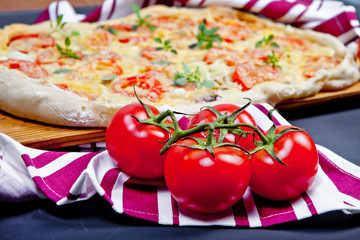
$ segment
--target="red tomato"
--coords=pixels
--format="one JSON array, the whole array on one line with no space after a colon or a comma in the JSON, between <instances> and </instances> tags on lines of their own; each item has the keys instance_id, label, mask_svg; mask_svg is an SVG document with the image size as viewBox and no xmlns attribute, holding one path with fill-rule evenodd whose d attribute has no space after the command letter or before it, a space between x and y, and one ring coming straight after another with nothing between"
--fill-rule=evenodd
<instances>
[{"instance_id":1,"label":"red tomato","mask_svg":"<svg viewBox=\"0 0 360 240\"><path fill-rule=\"evenodd\" d=\"M253 149L257 146L253 143L254 139L253 136L249 134L248 137L241 137L239 140L239 136L228 132L224 140L225 142L236 143L247 150ZM214 112L208 109L203 109L193 117L191 119L188 125L188 129L189 128L197 124L207 123L216 121L216 116ZM222 115L226 113L230 115L234 112L240 108L236 105L232 104L220 104L213 107ZM256 126L256 123L252 116L245 110L238 115L239 116L235 119L234 123L246 123L251 125ZM194 136L198 137L206 137L207 132L203 132ZM220 132L217 128L214 132L214 136L217 138ZM244 127L240 127L245 131L249 131L254 132L250 128ZM257 136L255 140L260 140Z\"/></svg>"},{"instance_id":2,"label":"red tomato","mask_svg":"<svg viewBox=\"0 0 360 240\"><path fill-rule=\"evenodd\" d=\"M160 81L157 80L153 73L154 72L148 72L146 73L138 76L134 76L123 79L121 79L113 84L112 88L113 92L121 94L121 95L134 97L135 95L133 91L134 90L128 91L127 92L126 88L131 87L135 84L145 92L147 93L139 94L138 95L141 99L145 99L149 100L153 102L157 102L161 97L161 96L165 91Z\"/></svg>"},{"instance_id":3,"label":"red tomato","mask_svg":"<svg viewBox=\"0 0 360 240\"><path fill-rule=\"evenodd\" d=\"M118 38L118 41L122 43L135 43L147 41L147 39L150 37L135 36L132 36L128 37L122 37Z\"/></svg>"},{"instance_id":4,"label":"red tomato","mask_svg":"<svg viewBox=\"0 0 360 240\"><path fill-rule=\"evenodd\" d=\"M321 69L333 69L341 62L334 57L324 56L318 56L316 57L312 57L307 60L303 68L303 73L305 77L310 78L315 76L316 72L320 70Z\"/></svg>"},{"instance_id":5,"label":"red tomato","mask_svg":"<svg viewBox=\"0 0 360 240\"><path fill-rule=\"evenodd\" d=\"M249 60L260 60L265 61L269 58L267 56L272 54L272 52L273 50L277 57L280 58L282 54L280 50L276 48L269 49L267 48L256 48L254 49L248 49L244 50L244 57L242 58Z\"/></svg>"},{"instance_id":6,"label":"red tomato","mask_svg":"<svg viewBox=\"0 0 360 240\"><path fill-rule=\"evenodd\" d=\"M250 186L253 191L265 198L273 200L289 200L297 197L307 190L314 180L318 169L318 157L317 150L313 141L309 135L303 131L293 131L286 133L277 140L274 145L275 153L282 162L286 164L286 165L281 164L273 158L264 150L260 150L252 155L252 166ZM277 133L291 126L279 126L275 129Z\"/></svg>"},{"instance_id":7,"label":"red tomato","mask_svg":"<svg viewBox=\"0 0 360 240\"><path fill-rule=\"evenodd\" d=\"M279 76L279 69L268 64L260 62L250 61L252 62L246 62L237 64L233 73L232 80L242 86L244 92L250 89L255 85L262 82L276 80Z\"/></svg>"},{"instance_id":8,"label":"red tomato","mask_svg":"<svg viewBox=\"0 0 360 240\"><path fill-rule=\"evenodd\" d=\"M276 36L273 41L280 45L280 48L292 47L290 48L293 49L303 51L307 50L310 46L310 42L308 40L296 38L294 37L282 37Z\"/></svg>"},{"instance_id":9,"label":"red tomato","mask_svg":"<svg viewBox=\"0 0 360 240\"><path fill-rule=\"evenodd\" d=\"M83 45L91 50L96 51L107 49L109 45L113 40L113 35L109 32L105 30L101 29L96 29L90 36L90 34L85 36L84 38Z\"/></svg>"},{"instance_id":10,"label":"red tomato","mask_svg":"<svg viewBox=\"0 0 360 240\"><path fill-rule=\"evenodd\" d=\"M213 213L223 211L233 206L236 202L240 200L247 188L250 180L251 168L251 164L248 156L240 149L232 147L222 147L214 148L214 157L206 150L193 149L181 146L175 145L168 150L168 154L165 161L165 168L164 173L167 186L175 200L182 206L191 210L204 213ZM181 140L180 143L186 145L192 145L197 143L192 139Z\"/></svg>"},{"instance_id":11,"label":"red tomato","mask_svg":"<svg viewBox=\"0 0 360 240\"><path fill-rule=\"evenodd\" d=\"M48 75L47 71L40 66L32 62L24 60L8 59L6 60L4 60L0 61L0 65L2 65L7 67L10 69L16 69L21 71L26 75L31 78L43 78L48 76Z\"/></svg>"},{"instance_id":12,"label":"red tomato","mask_svg":"<svg viewBox=\"0 0 360 240\"><path fill-rule=\"evenodd\" d=\"M209 49L204 57L203 61L208 64L210 64L214 63L217 59L221 59L229 66L235 66L237 62L240 62L243 58L244 57L243 54L235 50L230 49L221 47L222 48L218 47L219 48L211 48Z\"/></svg>"},{"instance_id":13,"label":"red tomato","mask_svg":"<svg viewBox=\"0 0 360 240\"><path fill-rule=\"evenodd\" d=\"M78 57L78 59L67 57L63 55L61 55L59 51L57 49L53 48L47 48L47 49L41 52L36 59L36 63L40 65L45 64L52 64L56 63L57 64L61 67L62 66L70 66L74 65L77 60L82 60L83 56L83 54L79 52L74 52Z\"/></svg>"},{"instance_id":14,"label":"red tomato","mask_svg":"<svg viewBox=\"0 0 360 240\"><path fill-rule=\"evenodd\" d=\"M123 107L117 111L109 125L106 132L106 146L110 156L113 158L119 168L131 176L147 179L154 179L163 177L164 173L164 163L166 154L160 155L160 150L163 146L165 141L169 139L170 133L158 126L144 123L140 123L133 117L135 117L139 120L147 119L149 117L144 107L139 103L134 103ZM159 115L159 111L154 107L149 105L148 106L155 115Z\"/></svg>"},{"instance_id":15,"label":"red tomato","mask_svg":"<svg viewBox=\"0 0 360 240\"><path fill-rule=\"evenodd\" d=\"M155 49L157 48L151 47L147 47L141 50L141 56L148 59L149 60L166 60L169 58L164 54L160 53Z\"/></svg>"},{"instance_id":16,"label":"red tomato","mask_svg":"<svg viewBox=\"0 0 360 240\"><path fill-rule=\"evenodd\" d=\"M119 60L121 60L121 56L118 54L114 52L110 51L104 51L100 53L94 53L89 56L89 58L94 59L106 61L115 62Z\"/></svg>"},{"instance_id":17,"label":"red tomato","mask_svg":"<svg viewBox=\"0 0 360 240\"><path fill-rule=\"evenodd\" d=\"M15 49L22 52L26 53L30 50L38 48L54 47L55 45L55 39L52 37L48 35L44 34L27 34L25 35L21 35L11 38L8 44L8 48Z\"/></svg>"},{"instance_id":18,"label":"red tomato","mask_svg":"<svg viewBox=\"0 0 360 240\"><path fill-rule=\"evenodd\" d=\"M245 40L249 37L251 33L251 29L245 25L240 23L236 23L229 21L225 20L227 19L222 20L222 18L215 18L216 22L209 22L207 21L206 25L210 28L218 28L217 34L219 34L222 39L226 42L232 43L236 41L241 41Z\"/></svg>"},{"instance_id":19,"label":"red tomato","mask_svg":"<svg viewBox=\"0 0 360 240\"><path fill-rule=\"evenodd\" d=\"M177 30L182 29L185 27L193 26L197 25L196 21L195 21L191 18L184 18L176 16L153 16L147 19L152 25L153 25L158 28L166 29L171 30Z\"/></svg>"},{"instance_id":20,"label":"red tomato","mask_svg":"<svg viewBox=\"0 0 360 240\"><path fill-rule=\"evenodd\" d=\"M115 25L106 26L106 28L114 29L118 31L124 31L128 32L132 31L132 26L124 24L113 24Z\"/></svg>"}]
</instances>

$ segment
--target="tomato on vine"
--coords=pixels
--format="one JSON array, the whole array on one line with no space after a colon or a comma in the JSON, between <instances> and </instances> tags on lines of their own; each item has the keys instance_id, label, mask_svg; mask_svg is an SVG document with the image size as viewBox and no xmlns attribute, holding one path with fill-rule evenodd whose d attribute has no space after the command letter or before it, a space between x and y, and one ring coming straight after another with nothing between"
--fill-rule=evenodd
<instances>
[{"instance_id":1,"label":"tomato on vine","mask_svg":"<svg viewBox=\"0 0 360 240\"><path fill-rule=\"evenodd\" d=\"M181 206L194 211L204 213L214 213L223 211L232 207L236 202L240 200L247 188L250 180L251 170L251 164L248 156L244 151L239 148L224 145L224 146L215 147L209 151L201 141L200 139L197 140L190 138L179 141L179 143L169 149L165 162L165 180L168 188L174 198Z\"/></svg>"},{"instance_id":2,"label":"tomato on vine","mask_svg":"<svg viewBox=\"0 0 360 240\"><path fill-rule=\"evenodd\" d=\"M151 179L162 178L164 174L164 162L167 154L160 155L160 150L164 145L166 141L170 138L172 130L172 124L167 118L168 112L160 113L158 109L150 105L146 105L141 102L127 105L118 110L111 121L106 132L106 146L109 154L114 160L120 169L131 176L146 179Z\"/></svg>"},{"instance_id":3,"label":"tomato on vine","mask_svg":"<svg viewBox=\"0 0 360 240\"><path fill-rule=\"evenodd\" d=\"M245 123L256 127L256 122L249 112L244 109L249 106L250 102L241 108L239 106L232 104L219 104L212 107L206 107L191 118L187 128L193 127L197 125L205 123L214 122L225 116L229 116L223 120L228 124L235 123ZM239 134L232 133L231 129L226 135L223 141L226 142L236 143L247 150L255 149L256 145L254 143L254 136L256 140L260 140L258 136L254 134L245 134L244 132L254 132L251 128L245 126L239 127L243 132L238 132ZM205 131L200 133L196 134L196 137L207 137L207 132ZM214 130L214 136L219 137L220 133L219 129Z\"/></svg>"},{"instance_id":4,"label":"tomato on vine","mask_svg":"<svg viewBox=\"0 0 360 240\"><path fill-rule=\"evenodd\" d=\"M311 137L304 131L298 128L291 126L277 126L273 125L268 131L264 133L266 137L266 141L260 144L258 148L254 150L251 157L252 165L250 187L254 192L263 197L268 199L281 201L294 199L299 196L307 190L313 182L319 167L317 149Z\"/></svg>"}]
</instances>

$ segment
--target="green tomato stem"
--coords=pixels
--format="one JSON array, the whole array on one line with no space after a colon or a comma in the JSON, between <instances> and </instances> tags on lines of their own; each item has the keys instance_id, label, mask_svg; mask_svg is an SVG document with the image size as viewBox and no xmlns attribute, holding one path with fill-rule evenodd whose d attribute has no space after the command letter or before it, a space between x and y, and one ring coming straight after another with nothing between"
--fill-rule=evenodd
<instances>
[{"instance_id":1,"label":"green tomato stem","mask_svg":"<svg viewBox=\"0 0 360 240\"><path fill-rule=\"evenodd\" d=\"M179 130L181 129L175 130L172 136L160 151L160 154L164 154L169 148L179 140L197 133L210 130L210 134L208 135L211 135L211 131L214 131L211 129L236 129L240 127L246 127L250 128L257 134L258 134L263 144L268 144L269 142L266 136L256 127L250 124L244 123L230 124L226 124L220 123L216 121L216 122L207 123L196 126L196 127L185 130ZM211 141L207 139L207 144Z\"/></svg>"}]
</instances>

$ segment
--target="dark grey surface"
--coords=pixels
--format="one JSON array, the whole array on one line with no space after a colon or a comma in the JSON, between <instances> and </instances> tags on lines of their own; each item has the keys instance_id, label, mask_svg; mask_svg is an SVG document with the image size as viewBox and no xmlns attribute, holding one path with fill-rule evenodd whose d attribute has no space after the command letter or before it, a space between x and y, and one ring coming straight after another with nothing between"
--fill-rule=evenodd
<instances>
[{"instance_id":1,"label":"dark grey surface","mask_svg":"<svg viewBox=\"0 0 360 240\"><path fill-rule=\"evenodd\" d=\"M57 206L49 200L42 200L20 203L0 203L0 240L35 239L33 240L64 239L153 239L266 239L284 240L299 239L325 240L334 239L360 240L360 214L354 215L347 215L340 211L332 212L313 217L303 220L279 225L267 228L252 229L244 228L204 227L187 227L163 226L116 213L105 200L98 196L96 196L89 200L63 206ZM360 97L349 101L333 102L323 105L294 111L280 112L291 124L304 128L313 138L316 143L328 148L350 161L360 166ZM0 26L16 22L30 23L35 20L40 11L33 11L29 12L0 13ZM85 13L94 8L83 8L79 10ZM351 1L360 6L360 1Z\"/></svg>"}]
</instances>

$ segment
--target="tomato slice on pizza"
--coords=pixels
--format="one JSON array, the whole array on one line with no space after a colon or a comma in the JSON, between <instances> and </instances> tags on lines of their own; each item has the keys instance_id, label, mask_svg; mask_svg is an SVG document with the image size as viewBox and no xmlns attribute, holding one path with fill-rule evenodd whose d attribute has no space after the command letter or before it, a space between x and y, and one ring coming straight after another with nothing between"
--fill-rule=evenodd
<instances>
[{"instance_id":1,"label":"tomato slice on pizza","mask_svg":"<svg viewBox=\"0 0 360 240\"><path fill-rule=\"evenodd\" d=\"M45 69L38 65L32 62L24 60L8 59L9 60L4 60L0 61L0 65L8 67L10 69L14 69L19 70L29 77L38 79L45 78L49 76L48 72Z\"/></svg>"}]
</instances>

